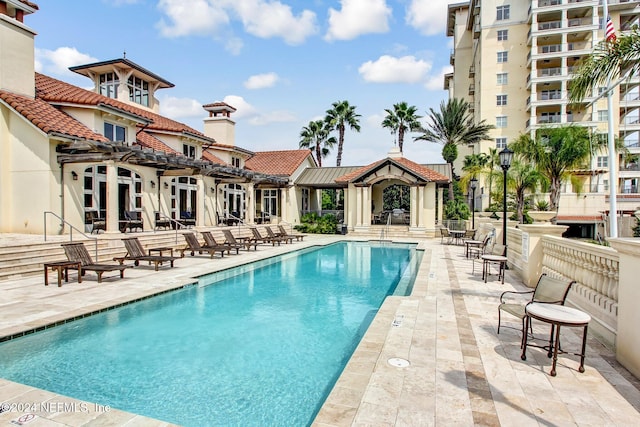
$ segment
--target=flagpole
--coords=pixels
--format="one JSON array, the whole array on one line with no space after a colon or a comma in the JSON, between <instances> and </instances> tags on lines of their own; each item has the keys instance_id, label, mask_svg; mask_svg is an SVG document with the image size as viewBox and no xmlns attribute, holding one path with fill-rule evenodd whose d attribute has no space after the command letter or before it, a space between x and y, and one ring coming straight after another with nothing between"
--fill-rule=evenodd
<instances>
[{"instance_id":1,"label":"flagpole","mask_svg":"<svg viewBox=\"0 0 640 427\"><path fill-rule=\"evenodd\" d=\"M617 163L615 147L613 113L613 105L611 79L607 78L607 90L608 144L609 188L609 237L614 238L618 238L617 215ZM607 0L603 0L603 8L605 40L607 31L607 23L609 16Z\"/></svg>"}]
</instances>

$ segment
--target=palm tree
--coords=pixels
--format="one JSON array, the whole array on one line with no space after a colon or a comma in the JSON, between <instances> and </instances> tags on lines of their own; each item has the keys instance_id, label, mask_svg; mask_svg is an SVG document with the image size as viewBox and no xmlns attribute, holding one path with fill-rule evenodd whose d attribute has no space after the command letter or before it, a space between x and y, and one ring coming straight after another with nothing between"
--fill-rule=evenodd
<instances>
[{"instance_id":1,"label":"palm tree","mask_svg":"<svg viewBox=\"0 0 640 427\"><path fill-rule=\"evenodd\" d=\"M630 34L621 34L614 43L602 41L596 45L592 53L584 58L569 85L569 99L573 102L582 101L590 92L593 87L602 87L620 75L636 75L640 70L640 32L635 28Z\"/></svg>"},{"instance_id":2,"label":"palm tree","mask_svg":"<svg viewBox=\"0 0 640 427\"><path fill-rule=\"evenodd\" d=\"M462 188L466 188L468 185L470 180L478 177L484 174L487 168L488 158L487 154L483 153L473 154L465 156L463 162L462 171L466 173L460 179L460 184Z\"/></svg>"},{"instance_id":3,"label":"palm tree","mask_svg":"<svg viewBox=\"0 0 640 427\"><path fill-rule=\"evenodd\" d=\"M419 120L422 116L417 115L417 107L413 106L409 106L406 102L401 102L393 105L393 110L385 109L387 114L382 123L382 128L388 128L395 134L397 131L397 139L400 152L403 152L403 146L404 136L407 131L411 132L420 131L422 130L422 126Z\"/></svg>"},{"instance_id":4,"label":"palm tree","mask_svg":"<svg viewBox=\"0 0 640 427\"><path fill-rule=\"evenodd\" d=\"M428 127L423 134L413 139L443 144L442 155L446 162L450 164L452 175L456 176L454 172L453 163L456 159L458 154L457 150L457 146L463 144L467 145L490 139L488 132L495 127L492 125L486 124L484 120L479 123L474 123L473 115L470 111L470 104L462 99L453 98L446 101L441 101L439 113L430 107ZM453 190L450 184L449 191L449 200L453 200Z\"/></svg>"},{"instance_id":5,"label":"palm tree","mask_svg":"<svg viewBox=\"0 0 640 427\"><path fill-rule=\"evenodd\" d=\"M507 179L507 186L515 193L516 209L517 218L519 223L523 223L524 214L525 198L527 192L532 192L536 190L541 182L545 178L536 168L533 164L519 160L515 160L508 172Z\"/></svg>"},{"instance_id":6,"label":"palm tree","mask_svg":"<svg viewBox=\"0 0 640 427\"><path fill-rule=\"evenodd\" d=\"M590 157L592 148L592 142L588 131L585 127L570 125L559 127L538 129L534 138L527 134L520 135L509 147L524 160L533 163L538 170L542 174L549 180L550 210L557 212L560 194L560 186L570 175L571 170L582 167Z\"/></svg>"},{"instance_id":7,"label":"palm tree","mask_svg":"<svg viewBox=\"0 0 640 427\"><path fill-rule=\"evenodd\" d=\"M352 129L360 133L360 129L359 121L360 115L355 113L355 106L352 106L346 100L332 103L333 108L326 111L325 121L328 125L329 129L338 131L338 144L336 162L336 166L341 166L341 162L343 149L345 131L347 126Z\"/></svg>"},{"instance_id":8,"label":"palm tree","mask_svg":"<svg viewBox=\"0 0 640 427\"><path fill-rule=\"evenodd\" d=\"M309 124L302 129L300 135L301 139L298 145L302 148L309 148L310 150L315 152L315 156L319 166L322 167L322 158L328 155L332 146L336 143L335 137L329 137L330 130L323 120L318 120L314 121L310 121Z\"/></svg>"}]
</instances>

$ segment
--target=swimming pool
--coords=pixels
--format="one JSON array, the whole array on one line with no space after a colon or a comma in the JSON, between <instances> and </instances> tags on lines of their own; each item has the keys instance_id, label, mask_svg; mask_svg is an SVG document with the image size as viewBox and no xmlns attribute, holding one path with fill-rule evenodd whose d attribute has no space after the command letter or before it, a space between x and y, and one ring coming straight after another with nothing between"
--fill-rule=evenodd
<instances>
[{"instance_id":1,"label":"swimming pool","mask_svg":"<svg viewBox=\"0 0 640 427\"><path fill-rule=\"evenodd\" d=\"M84 400L184 425L309 425L384 299L398 288L408 294L422 253L411 246L381 245L347 242L298 252L199 278L199 284L11 341L0 344L0 376L8 379Z\"/></svg>"}]
</instances>

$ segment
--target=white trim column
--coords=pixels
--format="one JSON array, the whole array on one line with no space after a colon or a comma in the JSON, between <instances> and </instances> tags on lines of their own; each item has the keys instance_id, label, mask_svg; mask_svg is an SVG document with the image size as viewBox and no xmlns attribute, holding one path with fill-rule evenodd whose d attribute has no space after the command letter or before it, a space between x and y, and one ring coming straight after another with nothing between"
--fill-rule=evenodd
<instances>
[{"instance_id":1,"label":"white trim column","mask_svg":"<svg viewBox=\"0 0 640 427\"><path fill-rule=\"evenodd\" d=\"M248 224L253 224L255 220L255 212L256 200L255 187L252 181L251 183L246 184L245 190L246 198L246 215L245 222Z\"/></svg>"},{"instance_id":2,"label":"white trim column","mask_svg":"<svg viewBox=\"0 0 640 427\"><path fill-rule=\"evenodd\" d=\"M437 217L438 224L442 224L443 218L443 208L444 210L443 201L443 195L444 189L445 188L441 187L437 190L438 197L437 195L438 212Z\"/></svg>"},{"instance_id":3,"label":"white trim column","mask_svg":"<svg viewBox=\"0 0 640 427\"><path fill-rule=\"evenodd\" d=\"M199 176L193 176L196 180L196 185L197 189L196 196L196 216L195 220L196 222L196 227L205 225L205 205L206 189L203 175Z\"/></svg>"},{"instance_id":4,"label":"white trim column","mask_svg":"<svg viewBox=\"0 0 640 427\"><path fill-rule=\"evenodd\" d=\"M105 233L119 233L119 214L118 210L119 206L118 200L119 200L118 194L119 190L117 171L118 167L114 161L108 161L104 163L106 167L107 202L106 217L106 228Z\"/></svg>"}]
</instances>

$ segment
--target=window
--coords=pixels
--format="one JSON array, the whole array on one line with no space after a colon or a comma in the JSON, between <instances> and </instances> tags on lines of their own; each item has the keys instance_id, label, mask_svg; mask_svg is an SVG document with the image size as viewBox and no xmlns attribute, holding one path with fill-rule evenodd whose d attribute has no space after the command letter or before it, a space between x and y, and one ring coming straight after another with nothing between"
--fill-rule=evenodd
<instances>
[{"instance_id":1,"label":"window","mask_svg":"<svg viewBox=\"0 0 640 427\"><path fill-rule=\"evenodd\" d=\"M268 213L273 216L277 215L277 190L273 189L274 190L263 190L263 211Z\"/></svg>"},{"instance_id":2,"label":"window","mask_svg":"<svg viewBox=\"0 0 640 427\"><path fill-rule=\"evenodd\" d=\"M507 105L507 95L497 95L496 98L496 105L499 106L503 106Z\"/></svg>"},{"instance_id":3,"label":"window","mask_svg":"<svg viewBox=\"0 0 640 427\"><path fill-rule=\"evenodd\" d=\"M504 85L508 84L508 73L498 73L497 76L497 85Z\"/></svg>"},{"instance_id":4,"label":"window","mask_svg":"<svg viewBox=\"0 0 640 427\"><path fill-rule=\"evenodd\" d=\"M607 179L603 179L603 191L609 191L609 180Z\"/></svg>"},{"instance_id":5,"label":"window","mask_svg":"<svg viewBox=\"0 0 640 427\"><path fill-rule=\"evenodd\" d=\"M597 159L597 167L600 168L607 168L608 166L608 156L598 156Z\"/></svg>"},{"instance_id":6,"label":"window","mask_svg":"<svg viewBox=\"0 0 640 427\"><path fill-rule=\"evenodd\" d=\"M232 155L231 162L232 166L237 167L235 168L240 168L241 163L240 161L241 159L237 157L233 157Z\"/></svg>"},{"instance_id":7,"label":"window","mask_svg":"<svg viewBox=\"0 0 640 427\"><path fill-rule=\"evenodd\" d=\"M502 149L507 147L507 138L502 137L500 138L496 138L495 141L496 145L496 149Z\"/></svg>"},{"instance_id":8,"label":"window","mask_svg":"<svg viewBox=\"0 0 640 427\"><path fill-rule=\"evenodd\" d=\"M500 41L504 41L508 40L508 30L504 29L506 30L498 30L497 33L497 40Z\"/></svg>"},{"instance_id":9,"label":"window","mask_svg":"<svg viewBox=\"0 0 640 427\"><path fill-rule=\"evenodd\" d=\"M99 93L110 98L116 99L119 85L119 80L116 74L112 72L100 75L99 80Z\"/></svg>"},{"instance_id":10,"label":"window","mask_svg":"<svg viewBox=\"0 0 640 427\"><path fill-rule=\"evenodd\" d=\"M506 20L510 18L510 5L504 5L502 6L498 6L496 7L497 13L496 19L499 20Z\"/></svg>"},{"instance_id":11,"label":"window","mask_svg":"<svg viewBox=\"0 0 640 427\"><path fill-rule=\"evenodd\" d=\"M608 119L608 111L606 110L598 110L598 121L607 121Z\"/></svg>"},{"instance_id":12,"label":"window","mask_svg":"<svg viewBox=\"0 0 640 427\"><path fill-rule=\"evenodd\" d=\"M183 144L183 154L187 157L194 159L196 156L196 147L191 145L185 144Z\"/></svg>"},{"instance_id":13,"label":"window","mask_svg":"<svg viewBox=\"0 0 640 427\"><path fill-rule=\"evenodd\" d=\"M148 83L138 77L132 76L128 78L129 97L131 101L144 106L149 106L149 96Z\"/></svg>"},{"instance_id":14,"label":"window","mask_svg":"<svg viewBox=\"0 0 640 427\"><path fill-rule=\"evenodd\" d=\"M104 122L104 136L110 140L116 142L126 142L126 130L124 127L112 124L113 123Z\"/></svg>"},{"instance_id":15,"label":"window","mask_svg":"<svg viewBox=\"0 0 640 427\"><path fill-rule=\"evenodd\" d=\"M507 116L497 116L496 119L496 127L499 128L503 128L507 127Z\"/></svg>"},{"instance_id":16,"label":"window","mask_svg":"<svg viewBox=\"0 0 640 427\"><path fill-rule=\"evenodd\" d=\"M501 52L497 52L497 62L500 63L506 63L508 60L508 52L506 51L499 51Z\"/></svg>"}]
</instances>

